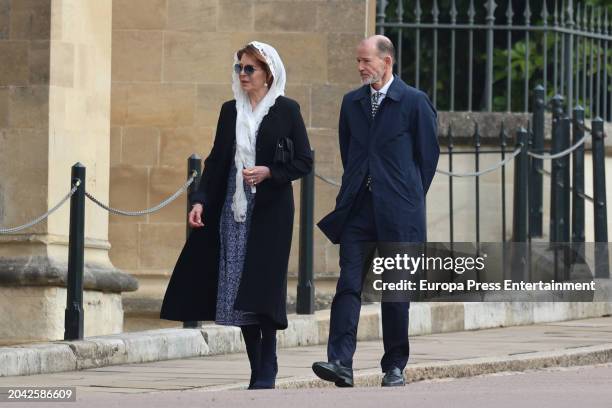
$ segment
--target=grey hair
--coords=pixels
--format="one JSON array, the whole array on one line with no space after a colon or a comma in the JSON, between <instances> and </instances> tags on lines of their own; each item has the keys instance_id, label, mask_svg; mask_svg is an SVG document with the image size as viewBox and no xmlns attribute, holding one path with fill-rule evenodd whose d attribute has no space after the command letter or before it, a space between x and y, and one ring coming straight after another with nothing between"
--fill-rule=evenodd
<instances>
[{"instance_id":1,"label":"grey hair","mask_svg":"<svg viewBox=\"0 0 612 408\"><path fill-rule=\"evenodd\" d=\"M395 62L395 48L391 40L386 37L380 36L376 40L376 47L379 55L382 59L387 55L391 57L393 62Z\"/></svg>"}]
</instances>

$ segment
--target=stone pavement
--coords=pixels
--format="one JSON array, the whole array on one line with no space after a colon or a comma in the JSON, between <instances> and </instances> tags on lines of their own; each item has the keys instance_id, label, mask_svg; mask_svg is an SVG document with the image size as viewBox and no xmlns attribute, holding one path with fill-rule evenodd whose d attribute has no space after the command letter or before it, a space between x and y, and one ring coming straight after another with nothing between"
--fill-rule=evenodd
<instances>
[{"instance_id":1,"label":"stone pavement","mask_svg":"<svg viewBox=\"0 0 612 408\"><path fill-rule=\"evenodd\" d=\"M601 350L605 350L604 360L612 359L612 316L578 320L532 325L416 336L411 338L411 355L408 367L425 366L448 362L458 365L488 358L513 359L539 355L556 356L576 350L595 350L599 345ZM220 355L145 363L120 365L61 373L0 378L0 386L77 386L77 395L91 397L102 394L129 394L179 390L215 390L244 388L249 379L249 367L246 354L242 353ZM279 349L279 369L278 382L286 387L308 387L326 385L316 381L310 369L312 362L325 359L325 345ZM357 377L359 372L376 372L382 352L382 341L360 341L354 363ZM564 365L560 358L556 357L543 366ZM590 364L590 362L575 362L570 364ZM500 365L498 372L509 366Z\"/></svg>"}]
</instances>

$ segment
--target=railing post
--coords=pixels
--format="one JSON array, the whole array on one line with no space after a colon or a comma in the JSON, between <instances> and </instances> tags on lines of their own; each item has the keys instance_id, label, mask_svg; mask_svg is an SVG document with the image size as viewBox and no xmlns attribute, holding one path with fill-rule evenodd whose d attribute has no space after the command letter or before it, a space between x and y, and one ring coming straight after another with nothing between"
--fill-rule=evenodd
<instances>
[{"instance_id":1,"label":"railing post","mask_svg":"<svg viewBox=\"0 0 612 408\"><path fill-rule=\"evenodd\" d=\"M480 177L474 177L475 187L475 217L476 215L475 224L476 243L478 250L480 247L480 181ZM477 122L475 122L474 133L474 148L475 170L477 173L480 169L480 157L481 139L479 131L479 126Z\"/></svg>"},{"instance_id":2,"label":"railing post","mask_svg":"<svg viewBox=\"0 0 612 408\"><path fill-rule=\"evenodd\" d=\"M570 156L566 155L558 159L558 179L560 186L559 209L560 207L559 228L559 241L565 244L570 243ZM570 147L570 118L564 114L564 116L561 120L560 125L559 150L562 151Z\"/></svg>"},{"instance_id":3,"label":"railing post","mask_svg":"<svg viewBox=\"0 0 612 408\"><path fill-rule=\"evenodd\" d=\"M513 209L513 242L527 242L527 225L528 221L527 217L528 181L528 161L527 150L528 134L526 129L522 127L517 132L517 142L516 147L521 148L521 152L515 157L514 163L515 167L514 172L514 186Z\"/></svg>"},{"instance_id":4,"label":"railing post","mask_svg":"<svg viewBox=\"0 0 612 408\"><path fill-rule=\"evenodd\" d=\"M550 181L551 185L550 200L550 227L549 234L551 242L558 242L560 237L558 233L559 229L559 218L561 215L559 208L559 201L561 194L559 187L559 160L552 160ZM552 102L553 113L552 118L552 130L551 135L552 139L551 153L556 153L560 151L561 133L561 120L563 112L563 97L557 94L553 97Z\"/></svg>"},{"instance_id":5,"label":"railing post","mask_svg":"<svg viewBox=\"0 0 612 408\"><path fill-rule=\"evenodd\" d=\"M449 183L449 234L451 250L451 254L453 253L454 239L454 203L453 186L454 178L452 177L448 177ZM454 147L453 138L452 122L448 129L448 171L452 173L453 171L453 151Z\"/></svg>"},{"instance_id":6,"label":"railing post","mask_svg":"<svg viewBox=\"0 0 612 408\"><path fill-rule=\"evenodd\" d=\"M486 82L485 86L486 92L486 110L491 113L493 105L493 64L494 34L494 28L495 18L494 14L496 5L494 0L488 0L485 6L487 10L486 20L487 24L487 32L486 43L487 49L486 72Z\"/></svg>"},{"instance_id":7,"label":"railing post","mask_svg":"<svg viewBox=\"0 0 612 408\"><path fill-rule=\"evenodd\" d=\"M607 220L606 185L605 176L605 157L604 134L604 123L600 116L591 121L592 135L593 185L594 189L593 199L594 203L594 224L595 246L595 278L610 278L609 259Z\"/></svg>"},{"instance_id":8,"label":"railing post","mask_svg":"<svg viewBox=\"0 0 612 408\"><path fill-rule=\"evenodd\" d=\"M65 325L64 340L83 340L84 331L83 288L84 254L85 201L85 191L86 169L82 164L78 162L72 166L70 188L76 183L80 181L80 184L71 198L70 207L69 238L68 268L67 275L67 302L65 312Z\"/></svg>"},{"instance_id":9,"label":"railing post","mask_svg":"<svg viewBox=\"0 0 612 408\"><path fill-rule=\"evenodd\" d=\"M312 153L313 163L312 171L301 179L300 197L300 219L299 264L296 309L297 314L313 314L315 310L315 292L313 270L313 250L314 196L315 153L313 149Z\"/></svg>"},{"instance_id":10,"label":"railing post","mask_svg":"<svg viewBox=\"0 0 612 408\"><path fill-rule=\"evenodd\" d=\"M574 152L572 156L572 184L573 188L572 197L572 211L571 215L572 219L571 235L572 247L572 263L584 263L585 249L584 245L585 241L585 215L584 186L585 182L584 167L584 145L580 145ZM573 111L573 133L572 144L575 144L584 137L584 123L585 113L583 108L578 104Z\"/></svg>"},{"instance_id":11,"label":"railing post","mask_svg":"<svg viewBox=\"0 0 612 408\"><path fill-rule=\"evenodd\" d=\"M187 177L189 180L194 170L197 174L193 183L190 184L187 191L187 196L186 205L187 213L191 212L191 207L189 198L193 191L197 189L200 180L201 172L201 157L193 153L188 159ZM183 328L196 328L200 326L200 321L183 321ZM192 229L186 221L186 238L188 238L190 234Z\"/></svg>"},{"instance_id":12,"label":"railing post","mask_svg":"<svg viewBox=\"0 0 612 408\"><path fill-rule=\"evenodd\" d=\"M508 269L506 263L507 238L506 223L506 165L501 166L501 198L502 232L501 240L502 246L502 275L504 279L509 279L506 275ZM502 163L505 159L505 154L507 146L507 133L503 120L501 123L500 136L501 158Z\"/></svg>"},{"instance_id":13,"label":"railing post","mask_svg":"<svg viewBox=\"0 0 612 408\"><path fill-rule=\"evenodd\" d=\"M529 203L529 212L530 220L529 222L530 236L535 237L541 237L543 233L543 175L540 173L543 168L543 164L542 159L531 158L530 172L529 177L530 188ZM544 89L541 84L534 89L533 114L532 120L533 132L532 147L534 151L541 154L544 147L545 119L545 98Z\"/></svg>"},{"instance_id":14,"label":"railing post","mask_svg":"<svg viewBox=\"0 0 612 408\"><path fill-rule=\"evenodd\" d=\"M377 34L385 35L385 30L383 26L381 24L385 22L385 12L387 5L387 0L378 0L377 2L378 7L377 14L377 23L378 27L377 30ZM398 66L398 70L402 69Z\"/></svg>"},{"instance_id":15,"label":"railing post","mask_svg":"<svg viewBox=\"0 0 612 408\"><path fill-rule=\"evenodd\" d=\"M574 60L573 56L574 42L573 34L570 33L574 28L574 21L572 0L568 0L566 10L561 11L567 13L567 18L565 21L565 25L569 31L568 33L564 34L564 40L563 45L565 49L564 52L564 59L563 63L565 68L565 84L566 88L565 92L567 104L566 109L567 116L571 115L573 111L573 106L574 98L573 94L574 90L573 79L574 72L573 65Z\"/></svg>"},{"instance_id":16,"label":"railing post","mask_svg":"<svg viewBox=\"0 0 612 408\"><path fill-rule=\"evenodd\" d=\"M517 131L516 138L516 148L522 149L514 159L514 186L513 209L513 232L512 236L513 246L513 250L511 274L511 278L516 281L525 279L528 266L528 260L526 248L528 239L528 159L527 151L528 133L526 129L522 127Z\"/></svg>"},{"instance_id":17,"label":"railing post","mask_svg":"<svg viewBox=\"0 0 612 408\"><path fill-rule=\"evenodd\" d=\"M570 202L570 156L566 155L553 161L558 162L557 177L559 187L557 199L558 209L558 231L557 236L558 240L561 244L563 265L561 279L565 280L569 279L570 265ZM570 145L570 118L564 113L560 122L559 141L558 147L560 151L566 150Z\"/></svg>"}]
</instances>

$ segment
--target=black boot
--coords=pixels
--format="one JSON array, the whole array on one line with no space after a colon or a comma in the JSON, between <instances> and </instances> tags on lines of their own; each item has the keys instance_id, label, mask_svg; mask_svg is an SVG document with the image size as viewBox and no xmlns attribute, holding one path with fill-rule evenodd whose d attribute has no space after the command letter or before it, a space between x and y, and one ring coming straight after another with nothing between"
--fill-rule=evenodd
<instances>
[{"instance_id":1,"label":"black boot","mask_svg":"<svg viewBox=\"0 0 612 408\"><path fill-rule=\"evenodd\" d=\"M275 388L275 382L278 371L277 357L276 352L276 329L262 327L261 357L257 381L253 385L252 389L271 389Z\"/></svg>"},{"instance_id":2,"label":"black boot","mask_svg":"<svg viewBox=\"0 0 612 408\"><path fill-rule=\"evenodd\" d=\"M261 350L262 342L261 329L259 325L248 325L246 326L241 326L242 334L245 342L247 354L248 356L251 368L251 375L248 389L253 389L253 385L257 380L259 372L261 357Z\"/></svg>"}]
</instances>

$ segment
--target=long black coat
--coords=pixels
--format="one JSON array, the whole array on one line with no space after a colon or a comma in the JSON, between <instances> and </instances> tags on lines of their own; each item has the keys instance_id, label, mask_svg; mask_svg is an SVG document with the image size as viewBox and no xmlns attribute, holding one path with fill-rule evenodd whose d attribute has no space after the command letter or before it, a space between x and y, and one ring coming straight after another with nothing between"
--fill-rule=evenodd
<instances>
[{"instance_id":1,"label":"long black coat","mask_svg":"<svg viewBox=\"0 0 612 408\"><path fill-rule=\"evenodd\" d=\"M257 313L280 329L287 328L286 303L287 271L293 230L294 208L292 181L309 173L312 168L312 154L299 106L296 102L280 95L261 123L256 143L256 165L269 166L272 176L258 184L253 209L241 282L234 307L239 310ZM234 157L233 150L235 139L236 107L234 100L224 103L221 109L213 148L205 161L204 170L197 190L189 197L192 204L199 202L203 204L203 227L194 229L187 240L177 261L163 301L160 318L169 320L188 321L214 320L216 311L219 254L219 221L226 194L229 172ZM294 143L294 160L289 164L272 163L279 137L291 137Z\"/></svg>"}]
</instances>

